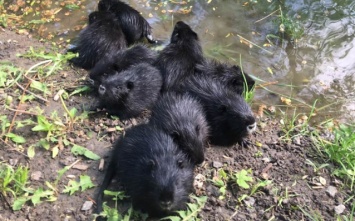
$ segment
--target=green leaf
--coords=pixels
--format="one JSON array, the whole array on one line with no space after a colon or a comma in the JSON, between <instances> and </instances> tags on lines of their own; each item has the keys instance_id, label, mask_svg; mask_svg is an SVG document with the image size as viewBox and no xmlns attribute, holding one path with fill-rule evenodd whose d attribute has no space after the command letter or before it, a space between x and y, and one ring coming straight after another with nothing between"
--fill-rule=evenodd
<instances>
[{"instance_id":1,"label":"green leaf","mask_svg":"<svg viewBox=\"0 0 355 221\"><path fill-rule=\"evenodd\" d=\"M69 195L71 195L77 191L79 191L80 185L79 183L73 180L70 180L67 187L66 185L65 188L63 191L63 193L69 193Z\"/></svg>"},{"instance_id":2,"label":"green leaf","mask_svg":"<svg viewBox=\"0 0 355 221\"><path fill-rule=\"evenodd\" d=\"M81 191L86 191L84 190L91 188L96 186L92 183L92 182L90 177L86 175L82 175L81 177L80 175L80 181Z\"/></svg>"},{"instance_id":3,"label":"green leaf","mask_svg":"<svg viewBox=\"0 0 355 221\"><path fill-rule=\"evenodd\" d=\"M46 84L44 83L42 83L38 81L32 80L30 86L30 87L43 92L43 93L50 94Z\"/></svg>"},{"instance_id":4,"label":"green leaf","mask_svg":"<svg viewBox=\"0 0 355 221\"><path fill-rule=\"evenodd\" d=\"M26 202L28 200L27 197L20 197L16 199L13 204L12 207L13 210L16 211L20 210L22 207Z\"/></svg>"},{"instance_id":5,"label":"green leaf","mask_svg":"<svg viewBox=\"0 0 355 221\"><path fill-rule=\"evenodd\" d=\"M44 149L49 150L50 146L50 143L45 139L40 139L39 143L38 141L38 145L39 145L44 148Z\"/></svg>"},{"instance_id":6,"label":"green leaf","mask_svg":"<svg viewBox=\"0 0 355 221\"><path fill-rule=\"evenodd\" d=\"M91 151L81 146L74 144L72 148L71 147L71 152L75 155L83 155L88 158L94 160L99 160L100 158L101 157Z\"/></svg>"},{"instance_id":7,"label":"green leaf","mask_svg":"<svg viewBox=\"0 0 355 221\"><path fill-rule=\"evenodd\" d=\"M5 135L10 138L13 142L21 144L26 142L26 139L23 137L12 133L9 133Z\"/></svg>"},{"instance_id":8,"label":"green leaf","mask_svg":"<svg viewBox=\"0 0 355 221\"><path fill-rule=\"evenodd\" d=\"M77 94L81 93L82 92L86 92L91 90L92 89L88 86L85 86L78 88L75 90L70 94L69 93L69 97L74 95Z\"/></svg>"},{"instance_id":9,"label":"green leaf","mask_svg":"<svg viewBox=\"0 0 355 221\"><path fill-rule=\"evenodd\" d=\"M35 205L41 202L41 198L45 197L47 198L52 195L54 194L54 192L49 190L45 190L45 192L42 188L38 188L34 193L32 197L31 195L31 202Z\"/></svg>"},{"instance_id":10,"label":"green leaf","mask_svg":"<svg viewBox=\"0 0 355 221\"><path fill-rule=\"evenodd\" d=\"M252 181L252 177L248 176L248 171L247 171L243 169L243 170L239 171L241 172L235 173L235 175L236 181L239 186L246 189L249 189L250 187L247 182L251 182Z\"/></svg>"}]
</instances>

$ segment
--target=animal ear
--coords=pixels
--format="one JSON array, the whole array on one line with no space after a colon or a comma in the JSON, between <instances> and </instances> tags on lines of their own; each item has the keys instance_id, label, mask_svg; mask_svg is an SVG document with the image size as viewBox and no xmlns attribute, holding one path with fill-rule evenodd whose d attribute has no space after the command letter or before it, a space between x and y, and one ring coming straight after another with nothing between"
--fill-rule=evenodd
<instances>
[{"instance_id":1,"label":"animal ear","mask_svg":"<svg viewBox=\"0 0 355 221\"><path fill-rule=\"evenodd\" d=\"M219 106L219 110L222 114L223 113L227 111L227 106L222 104L222 105Z\"/></svg>"},{"instance_id":2,"label":"animal ear","mask_svg":"<svg viewBox=\"0 0 355 221\"><path fill-rule=\"evenodd\" d=\"M134 83L130 81L128 81L126 85L129 90L133 89L134 87Z\"/></svg>"}]
</instances>

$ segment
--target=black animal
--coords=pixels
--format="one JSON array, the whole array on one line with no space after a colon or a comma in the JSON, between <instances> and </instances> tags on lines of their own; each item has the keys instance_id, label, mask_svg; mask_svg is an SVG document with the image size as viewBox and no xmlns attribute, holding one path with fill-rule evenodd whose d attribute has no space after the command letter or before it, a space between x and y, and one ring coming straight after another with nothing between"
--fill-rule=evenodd
<instances>
[{"instance_id":1,"label":"black animal","mask_svg":"<svg viewBox=\"0 0 355 221\"><path fill-rule=\"evenodd\" d=\"M162 91L164 92L172 89L178 86L182 82L190 75L194 74L196 64L200 63L204 60L203 55L202 49L199 41L198 36L188 25L181 21L178 21L175 26L171 37L170 44L165 47L158 56L157 61L155 65L159 68L163 76L163 86Z\"/></svg>"},{"instance_id":2,"label":"black animal","mask_svg":"<svg viewBox=\"0 0 355 221\"><path fill-rule=\"evenodd\" d=\"M139 12L127 4L119 0L100 0L98 4L98 10L104 12L109 12L114 13L120 24L127 41L128 45L130 45L136 42L145 38L151 43L156 43L152 36L151 29L152 29L148 22L143 18Z\"/></svg>"},{"instance_id":3,"label":"black animal","mask_svg":"<svg viewBox=\"0 0 355 221\"><path fill-rule=\"evenodd\" d=\"M213 77L200 75L193 75L183 83L179 90L182 92L189 94L200 101L203 107L210 130L209 137L210 143L221 146L230 146L236 143L244 144L243 139L245 137L256 129L256 122L252 112L249 106L242 97L242 96L233 92L227 88L220 81L216 81Z\"/></svg>"},{"instance_id":4,"label":"black animal","mask_svg":"<svg viewBox=\"0 0 355 221\"><path fill-rule=\"evenodd\" d=\"M189 196L193 189L193 174L194 166L173 141L171 137L162 131L148 124L141 124L126 131L125 136L117 141L114 146L114 150L102 184L100 187L97 200L97 213L101 211L103 192L108 186L113 178L116 176L126 192L131 198L134 209L140 210L154 217L159 217L169 215L174 211L184 209Z\"/></svg>"},{"instance_id":5,"label":"black animal","mask_svg":"<svg viewBox=\"0 0 355 221\"><path fill-rule=\"evenodd\" d=\"M161 129L171 135L173 139L184 152L188 154L192 162L199 164L204 161L204 145L206 144L208 136L208 126L203 109L200 103L189 95L180 95L173 93L166 93L160 98L152 109L152 114L150 119L150 123Z\"/></svg>"},{"instance_id":6,"label":"black animal","mask_svg":"<svg viewBox=\"0 0 355 221\"><path fill-rule=\"evenodd\" d=\"M101 59L106 59L106 57L110 57L118 51L126 48L127 44L124 35L116 17L111 13L94 11L89 16L89 24L85 29L81 31L79 35L75 41L75 46L67 51L72 52L79 53L79 57L74 58L69 61L76 66L88 70L94 67L95 64Z\"/></svg>"},{"instance_id":7,"label":"black animal","mask_svg":"<svg viewBox=\"0 0 355 221\"><path fill-rule=\"evenodd\" d=\"M125 119L138 116L143 110L152 108L159 96L162 84L162 78L160 72L154 67L146 63L142 63L131 67L124 71L115 74L105 79L99 87L98 91L99 93L99 107L105 107L109 114L116 115L122 119Z\"/></svg>"},{"instance_id":8,"label":"black animal","mask_svg":"<svg viewBox=\"0 0 355 221\"><path fill-rule=\"evenodd\" d=\"M112 56L105 59L101 59L90 72L89 77L94 87L96 88L102 83L105 78L118 72L126 70L132 66L137 64L144 63L153 64L157 57L157 52L152 50L143 45L138 44L126 50L121 50Z\"/></svg>"},{"instance_id":9,"label":"black animal","mask_svg":"<svg viewBox=\"0 0 355 221\"><path fill-rule=\"evenodd\" d=\"M231 65L214 60L205 60L204 64L198 64L196 67L196 72L194 73L208 75L220 81L230 89L234 91L239 94L241 94L245 91L249 91L255 86L255 82L247 73L243 73L239 66Z\"/></svg>"}]
</instances>

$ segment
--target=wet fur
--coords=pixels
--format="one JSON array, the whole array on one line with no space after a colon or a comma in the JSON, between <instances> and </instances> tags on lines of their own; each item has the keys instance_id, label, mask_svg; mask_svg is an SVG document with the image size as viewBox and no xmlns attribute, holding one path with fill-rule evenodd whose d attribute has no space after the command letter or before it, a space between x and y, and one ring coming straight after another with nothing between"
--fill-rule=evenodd
<instances>
[{"instance_id":1,"label":"wet fur","mask_svg":"<svg viewBox=\"0 0 355 221\"><path fill-rule=\"evenodd\" d=\"M203 109L200 103L189 95L180 95L173 93L167 93L162 96L155 105L152 110L152 114L150 119L150 123L168 133L178 145L180 149L182 149L195 164L201 164L204 160L204 147L207 141L208 135L208 126Z\"/></svg>"},{"instance_id":2,"label":"wet fur","mask_svg":"<svg viewBox=\"0 0 355 221\"><path fill-rule=\"evenodd\" d=\"M122 119L125 119L138 116L143 110L151 108L157 100L160 93L162 82L162 78L160 72L154 67L146 63L142 63L131 67L128 69L110 76L103 81L99 88L99 106L106 108L109 114L116 115Z\"/></svg>"},{"instance_id":3,"label":"wet fur","mask_svg":"<svg viewBox=\"0 0 355 221\"><path fill-rule=\"evenodd\" d=\"M246 90L250 91L255 85L255 81L247 74L242 72L241 68L236 65L231 65L226 63L222 63L216 60L205 60L204 64L198 64L196 67L196 73L199 74L211 76L217 80L221 81L225 85L230 89L238 94L242 94Z\"/></svg>"},{"instance_id":4,"label":"wet fur","mask_svg":"<svg viewBox=\"0 0 355 221\"><path fill-rule=\"evenodd\" d=\"M98 4L98 11L109 12L114 13L122 28L124 34L126 38L128 45L134 44L136 42L145 38L151 43L155 43L152 37L152 33L151 29L152 29L148 22L145 20L139 12L127 4L119 0L101 0Z\"/></svg>"},{"instance_id":5,"label":"wet fur","mask_svg":"<svg viewBox=\"0 0 355 221\"><path fill-rule=\"evenodd\" d=\"M101 59L105 59L110 57L118 51L127 48L127 43L123 33L120 25L115 17L112 13L94 11L89 16L89 25L83 30L79 34L75 42L75 46L71 49L67 50L74 53L79 53L79 57L74 58L69 61L76 66L88 70L94 67L97 62Z\"/></svg>"},{"instance_id":6,"label":"wet fur","mask_svg":"<svg viewBox=\"0 0 355 221\"><path fill-rule=\"evenodd\" d=\"M109 76L113 75L116 73L126 70L132 66L142 63L154 64L157 56L157 52L152 50L148 48L144 45L140 45L135 45L127 50L123 50L119 51L115 54L105 59L100 60L90 72L89 77L94 87L97 88L101 84L103 80Z\"/></svg>"},{"instance_id":7,"label":"wet fur","mask_svg":"<svg viewBox=\"0 0 355 221\"><path fill-rule=\"evenodd\" d=\"M188 25L181 21L178 21L175 26L171 37L170 44L168 45L162 50L157 59L156 65L162 73L164 82L162 91L165 92L175 88L185 80L186 78L194 73L196 64L200 63L204 60L202 49L199 41L198 36Z\"/></svg>"},{"instance_id":8,"label":"wet fur","mask_svg":"<svg viewBox=\"0 0 355 221\"><path fill-rule=\"evenodd\" d=\"M190 77L180 88L180 92L189 94L201 102L203 107L210 130L209 135L209 139L212 144L222 146L230 146L236 143L242 143L244 137L248 136L247 126L255 123L255 119L249 106L241 96L231 91L220 82L209 76L204 76L196 75Z\"/></svg>"}]
</instances>

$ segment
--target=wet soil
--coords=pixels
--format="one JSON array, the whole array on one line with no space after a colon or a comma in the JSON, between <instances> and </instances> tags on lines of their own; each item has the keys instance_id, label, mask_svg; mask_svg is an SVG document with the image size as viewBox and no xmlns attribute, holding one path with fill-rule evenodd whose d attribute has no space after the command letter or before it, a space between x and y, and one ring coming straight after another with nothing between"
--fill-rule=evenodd
<instances>
[{"instance_id":1,"label":"wet soil","mask_svg":"<svg viewBox=\"0 0 355 221\"><path fill-rule=\"evenodd\" d=\"M258 119L258 131L249 138L250 144L246 149L236 145L232 147L224 148L211 146L207 148L205 161L195 169L195 174L199 179L196 189L196 196L208 195L208 201L198 216L203 220L312 220L305 214L308 213L315 217L319 216L324 220L336 220L335 208L340 205L345 205L345 209L342 214L349 214L351 210L350 204L354 199L346 202L352 194L341 181L332 176L329 167L317 169L310 165L308 159L317 165L324 163L315 153L312 143L307 136L300 136L291 142L280 140L281 128L278 117L269 116ZM13 211L9 206L13 199L0 195L0 220L8 221L39 220L92 220L92 214L95 206L88 210L82 210L83 202L94 200L96 192L103 179L104 171L99 170L99 161L88 160L87 158L73 155L68 147L60 147L58 156L52 158L50 151L37 147L35 156L31 159L27 157L27 149L29 145L37 142L46 135L31 131L31 125L20 129L14 129L13 132L24 136L28 142L19 146L2 138L0 148L0 161L14 165L27 165L30 169L29 173L31 177L29 186L33 188L42 187L47 190L46 181L53 183L56 179L58 171L71 164L76 163L60 180L57 187L58 191L57 200L53 202L44 201L34 206L29 202L19 211ZM72 129L67 131L66 138L73 143L83 146L99 155L106 163L109 158L112 142L120 136L122 132L115 130L116 125L126 129L139 123L146 121L145 117L124 122L109 118L103 113L91 115L88 119L74 125ZM54 85L50 94L46 96L47 102L43 102L37 99L19 106L16 98L10 108L14 110L4 108L5 96L12 95L15 99L22 90L15 85L10 88L1 89L1 115L6 115L10 121L14 117L16 108L22 110L17 112L16 120L31 118L35 121L35 116L30 114L33 107L38 106L44 110L44 115L49 116L55 109L61 117L64 111L60 101L53 101L54 95L62 88L70 91L74 88L84 83L86 72L70 68L66 68L49 79ZM8 30L0 30L0 58L2 62L7 61L25 70L36 63L36 61L16 56L17 53L23 53L31 46L49 51L51 46ZM270 180L271 184L260 188L251 195L251 189L242 189L235 183L229 180L225 197L221 199L219 188L213 185L211 180L216 178L220 169L232 174L243 169L250 170L253 178L251 186L266 180ZM89 175L96 186L83 192L78 191L71 195L62 192L70 179L78 180L80 175ZM68 108L79 107L84 104L88 104L93 98L89 95L80 95L71 97L65 101ZM328 193L330 186L334 187L338 191L333 195ZM20 80L19 84L25 86L28 82ZM244 194L248 196L240 200Z\"/></svg>"}]
</instances>

